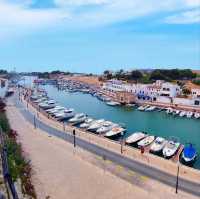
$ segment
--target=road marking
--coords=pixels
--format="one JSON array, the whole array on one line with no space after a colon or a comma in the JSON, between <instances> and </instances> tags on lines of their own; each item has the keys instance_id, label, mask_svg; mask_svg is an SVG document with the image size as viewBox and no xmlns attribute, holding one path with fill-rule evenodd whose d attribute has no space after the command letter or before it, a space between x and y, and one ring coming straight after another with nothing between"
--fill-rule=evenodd
<instances>
[{"instance_id":1,"label":"road marking","mask_svg":"<svg viewBox=\"0 0 200 199\"><path fill-rule=\"evenodd\" d=\"M106 163L111 164L112 164L112 161L110 160L106 160Z\"/></svg>"},{"instance_id":2,"label":"road marking","mask_svg":"<svg viewBox=\"0 0 200 199\"><path fill-rule=\"evenodd\" d=\"M119 171L124 169L121 165L117 165L116 167L117 171L118 169Z\"/></svg>"},{"instance_id":3,"label":"road marking","mask_svg":"<svg viewBox=\"0 0 200 199\"><path fill-rule=\"evenodd\" d=\"M135 174L135 172L131 170L129 170L128 173L130 176L134 176Z\"/></svg>"},{"instance_id":4,"label":"road marking","mask_svg":"<svg viewBox=\"0 0 200 199\"><path fill-rule=\"evenodd\" d=\"M145 176L140 176L140 179L143 181L147 181L149 178Z\"/></svg>"}]
</instances>

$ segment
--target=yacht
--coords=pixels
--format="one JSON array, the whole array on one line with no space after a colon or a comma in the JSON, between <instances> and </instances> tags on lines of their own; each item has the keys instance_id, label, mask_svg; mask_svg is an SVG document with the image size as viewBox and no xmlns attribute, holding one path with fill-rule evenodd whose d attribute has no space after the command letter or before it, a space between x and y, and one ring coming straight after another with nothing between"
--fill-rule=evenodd
<instances>
[{"instance_id":1,"label":"yacht","mask_svg":"<svg viewBox=\"0 0 200 199\"><path fill-rule=\"evenodd\" d=\"M155 140L155 136L148 136L146 137L137 143L138 145L138 147L144 147L149 145Z\"/></svg>"},{"instance_id":2,"label":"yacht","mask_svg":"<svg viewBox=\"0 0 200 199\"><path fill-rule=\"evenodd\" d=\"M97 131L97 129L99 129L102 125L103 127L103 125L105 121L104 119L101 119L97 120L91 123L91 125L86 129L93 132Z\"/></svg>"},{"instance_id":3,"label":"yacht","mask_svg":"<svg viewBox=\"0 0 200 199\"><path fill-rule=\"evenodd\" d=\"M160 137L157 137L153 143L150 148L150 152L153 153L160 153L166 144L167 142L164 138Z\"/></svg>"},{"instance_id":4,"label":"yacht","mask_svg":"<svg viewBox=\"0 0 200 199\"><path fill-rule=\"evenodd\" d=\"M114 127L114 128L107 132L106 132L104 136L107 137L114 137L123 135L123 134L126 130L124 128L120 127Z\"/></svg>"},{"instance_id":5,"label":"yacht","mask_svg":"<svg viewBox=\"0 0 200 199\"><path fill-rule=\"evenodd\" d=\"M87 117L84 113L81 113L77 114L72 118L68 120L68 122L76 124L84 122L87 118Z\"/></svg>"},{"instance_id":6,"label":"yacht","mask_svg":"<svg viewBox=\"0 0 200 199\"><path fill-rule=\"evenodd\" d=\"M181 117L183 117L187 114L186 111L181 111L179 115Z\"/></svg>"},{"instance_id":7,"label":"yacht","mask_svg":"<svg viewBox=\"0 0 200 199\"><path fill-rule=\"evenodd\" d=\"M187 146L185 146L183 151L182 154L181 160L184 164L189 165L193 165L194 161L195 162L197 155L196 149L195 149L191 143L187 144Z\"/></svg>"},{"instance_id":8,"label":"yacht","mask_svg":"<svg viewBox=\"0 0 200 199\"><path fill-rule=\"evenodd\" d=\"M126 143L129 144L133 144L137 142L146 137L148 136L144 133L142 132L136 132L134 133L128 137L126 139Z\"/></svg>"},{"instance_id":9,"label":"yacht","mask_svg":"<svg viewBox=\"0 0 200 199\"><path fill-rule=\"evenodd\" d=\"M80 128L88 128L91 124L91 123L95 121L91 118L87 118L84 122L85 123L80 124Z\"/></svg>"},{"instance_id":10,"label":"yacht","mask_svg":"<svg viewBox=\"0 0 200 199\"><path fill-rule=\"evenodd\" d=\"M200 113L196 113L198 112L194 113L194 117L197 119L199 119L200 117Z\"/></svg>"},{"instance_id":11,"label":"yacht","mask_svg":"<svg viewBox=\"0 0 200 199\"><path fill-rule=\"evenodd\" d=\"M186 114L187 118L192 118L192 117L194 113L192 112L187 112L187 116Z\"/></svg>"},{"instance_id":12,"label":"yacht","mask_svg":"<svg viewBox=\"0 0 200 199\"><path fill-rule=\"evenodd\" d=\"M107 105L112 106L119 106L121 104L119 102L111 101L110 102L106 102Z\"/></svg>"},{"instance_id":13,"label":"yacht","mask_svg":"<svg viewBox=\"0 0 200 199\"><path fill-rule=\"evenodd\" d=\"M102 126L99 128L98 128L96 132L100 134L106 133L107 132L113 128L118 126L118 125L113 123L109 121L105 121L107 122L104 122Z\"/></svg>"},{"instance_id":14,"label":"yacht","mask_svg":"<svg viewBox=\"0 0 200 199\"><path fill-rule=\"evenodd\" d=\"M173 156L174 154L175 156L175 154L178 150L180 146L180 143L172 140L168 141L163 149L163 155L165 158L169 158Z\"/></svg>"}]
</instances>

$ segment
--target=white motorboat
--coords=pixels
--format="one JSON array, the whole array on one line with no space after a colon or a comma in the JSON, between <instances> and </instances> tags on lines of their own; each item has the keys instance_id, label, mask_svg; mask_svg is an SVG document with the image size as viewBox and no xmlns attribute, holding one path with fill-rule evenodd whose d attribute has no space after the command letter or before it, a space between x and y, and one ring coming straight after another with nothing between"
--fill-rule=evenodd
<instances>
[{"instance_id":1,"label":"white motorboat","mask_svg":"<svg viewBox=\"0 0 200 199\"><path fill-rule=\"evenodd\" d=\"M74 112L74 109L72 108L66 109L65 107L64 112L65 113L70 113Z\"/></svg>"},{"instance_id":2,"label":"white motorboat","mask_svg":"<svg viewBox=\"0 0 200 199\"><path fill-rule=\"evenodd\" d=\"M155 136L148 136L146 137L137 143L138 145L138 147L144 147L149 145L155 140Z\"/></svg>"},{"instance_id":3,"label":"white motorboat","mask_svg":"<svg viewBox=\"0 0 200 199\"><path fill-rule=\"evenodd\" d=\"M67 121L71 123L76 123L76 124L84 122L87 118L87 117L84 113L81 113L77 114L72 118Z\"/></svg>"},{"instance_id":4,"label":"white motorboat","mask_svg":"<svg viewBox=\"0 0 200 199\"><path fill-rule=\"evenodd\" d=\"M142 111L146 110L145 109L145 107L144 106L140 106L140 108L139 106L137 110Z\"/></svg>"},{"instance_id":5,"label":"white motorboat","mask_svg":"<svg viewBox=\"0 0 200 199\"><path fill-rule=\"evenodd\" d=\"M179 115L181 117L187 116L185 115L187 114L186 111L181 111Z\"/></svg>"},{"instance_id":6,"label":"white motorboat","mask_svg":"<svg viewBox=\"0 0 200 199\"><path fill-rule=\"evenodd\" d=\"M187 118L192 118L192 117L194 113L192 112L187 112Z\"/></svg>"},{"instance_id":7,"label":"white motorboat","mask_svg":"<svg viewBox=\"0 0 200 199\"><path fill-rule=\"evenodd\" d=\"M119 102L111 101L110 102L106 102L107 105L112 106L119 106L121 104Z\"/></svg>"},{"instance_id":8,"label":"white motorboat","mask_svg":"<svg viewBox=\"0 0 200 199\"><path fill-rule=\"evenodd\" d=\"M107 137L113 137L121 135L126 131L124 128L120 127L114 127L114 128L107 132L106 132L104 136Z\"/></svg>"},{"instance_id":9,"label":"white motorboat","mask_svg":"<svg viewBox=\"0 0 200 199\"><path fill-rule=\"evenodd\" d=\"M88 128L91 124L91 123L95 121L91 118L87 118L84 123L80 124L80 128Z\"/></svg>"},{"instance_id":10,"label":"white motorboat","mask_svg":"<svg viewBox=\"0 0 200 199\"><path fill-rule=\"evenodd\" d=\"M57 107L59 106L56 107L52 109L47 110L46 112L50 113L48 114L53 114L57 113L61 111L64 111L65 108L63 107Z\"/></svg>"},{"instance_id":11,"label":"white motorboat","mask_svg":"<svg viewBox=\"0 0 200 199\"><path fill-rule=\"evenodd\" d=\"M61 111L54 114L54 116L59 120L66 120L71 118L75 116L75 113L73 111L69 112Z\"/></svg>"},{"instance_id":12,"label":"white motorboat","mask_svg":"<svg viewBox=\"0 0 200 199\"><path fill-rule=\"evenodd\" d=\"M101 120L97 120L91 123L91 124L87 129L87 130L95 132L96 130L97 132L97 128L98 130L102 125L103 127L103 125L105 121L104 119L99 119Z\"/></svg>"},{"instance_id":13,"label":"white motorboat","mask_svg":"<svg viewBox=\"0 0 200 199\"><path fill-rule=\"evenodd\" d=\"M180 114L180 110L174 110L173 113L174 117L175 116Z\"/></svg>"},{"instance_id":14,"label":"white motorboat","mask_svg":"<svg viewBox=\"0 0 200 199\"><path fill-rule=\"evenodd\" d=\"M164 138L160 137L157 137L153 143L150 148L150 152L155 153L160 153L165 146L167 142Z\"/></svg>"},{"instance_id":15,"label":"white motorboat","mask_svg":"<svg viewBox=\"0 0 200 199\"><path fill-rule=\"evenodd\" d=\"M200 113L196 113L198 112L194 113L194 117L197 119L199 119L200 117Z\"/></svg>"},{"instance_id":16,"label":"white motorboat","mask_svg":"<svg viewBox=\"0 0 200 199\"><path fill-rule=\"evenodd\" d=\"M169 114L173 113L173 109L171 108L167 108L166 113Z\"/></svg>"},{"instance_id":17,"label":"white motorboat","mask_svg":"<svg viewBox=\"0 0 200 199\"><path fill-rule=\"evenodd\" d=\"M144 110L148 112L153 111L156 109L156 106L151 106L146 109Z\"/></svg>"},{"instance_id":18,"label":"white motorboat","mask_svg":"<svg viewBox=\"0 0 200 199\"><path fill-rule=\"evenodd\" d=\"M47 100L47 98L45 97L41 98L40 98L34 101L33 102L37 104L41 103Z\"/></svg>"},{"instance_id":19,"label":"white motorboat","mask_svg":"<svg viewBox=\"0 0 200 199\"><path fill-rule=\"evenodd\" d=\"M40 107L44 109L50 109L55 107L56 105L52 103L53 104L49 104L48 102L42 102L44 103L40 103L39 106Z\"/></svg>"},{"instance_id":20,"label":"white motorboat","mask_svg":"<svg viewBox=\"0 0 200 199\"><path fill-rule=\"evenodd\" d=\"M168 141L163 149L163 155L165 158L169 158L173 156L174 154L175 156L175 154L178 150L180 146L180 143L172 140Z\"/></svg>"},{"instance_id":21,"label":"white motorboat","mask_svg":"<svg viewBox=\"0 0 200 199\"><path fill-rule=\"evenodd\" d=\"M128 137L126 139L126 143L129 144L133 144L137 142L146 137L148 136L144 133L142 132L136 132L134 133Z\"/></svg>"},{"instance_id":22,"label":"white motorboat","mask_svg":"<svg viewBox=\"0 0 200 199\"><path fill-rule=\"evenodd\" d=\"M99 128L98 128L96 132L102 134L102 133L106 133L107 132L113 128L118 126L118 125L113 123L109 121L105 121L107 122L104 122L102 126Z\"/></svg>"}]
</instances>

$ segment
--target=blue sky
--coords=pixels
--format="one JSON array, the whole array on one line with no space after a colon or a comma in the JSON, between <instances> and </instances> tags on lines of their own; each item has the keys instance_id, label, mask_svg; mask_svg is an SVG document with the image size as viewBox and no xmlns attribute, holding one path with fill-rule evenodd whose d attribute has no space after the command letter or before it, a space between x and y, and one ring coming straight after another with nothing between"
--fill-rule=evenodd
<instances>
[{"instance_id":1,"label":"blue sky","mask_svg":"<svg viewBox=\"0 0 200 199\"><path fill-rule=\"evenodd\" d=\"M106 69L117 70L122 68L127 70L137 68L187 68L200 69L200 0L167 0L163 1L153 0L0 0L0 25L1 29L0 34L0 67L6 69L11 70L15 67L17 71L31 71L62 70L76 72L85 72L100 73Z\"/></svg>"}]
</instances>

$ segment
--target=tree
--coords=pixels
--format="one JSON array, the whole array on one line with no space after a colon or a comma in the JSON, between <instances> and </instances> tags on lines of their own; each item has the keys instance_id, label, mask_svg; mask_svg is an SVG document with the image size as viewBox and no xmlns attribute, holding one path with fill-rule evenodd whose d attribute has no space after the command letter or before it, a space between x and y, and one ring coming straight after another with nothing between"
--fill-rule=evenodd
<instances>
[{"instance_id":1,"label":"tree","mask_svg":"<svg viewBox=\"0 0 200 199\"><path fill-rule=\"evenodd\" d=\"M184 95L190 95L191 93L191 92L188 88L184 88L182 91Z\"/></svg>"},{"instance_id":2,"label":"tree","mask_svg":"<svg viewBox=\"0 0 200 199\"><path fill-rule=\"evenodd\" d=\"M131 71L131 73L130 78L134 80L138 80L142 78L143 76L143 74L138 70L135 70Z\"/></svg>"}]
</instances>

